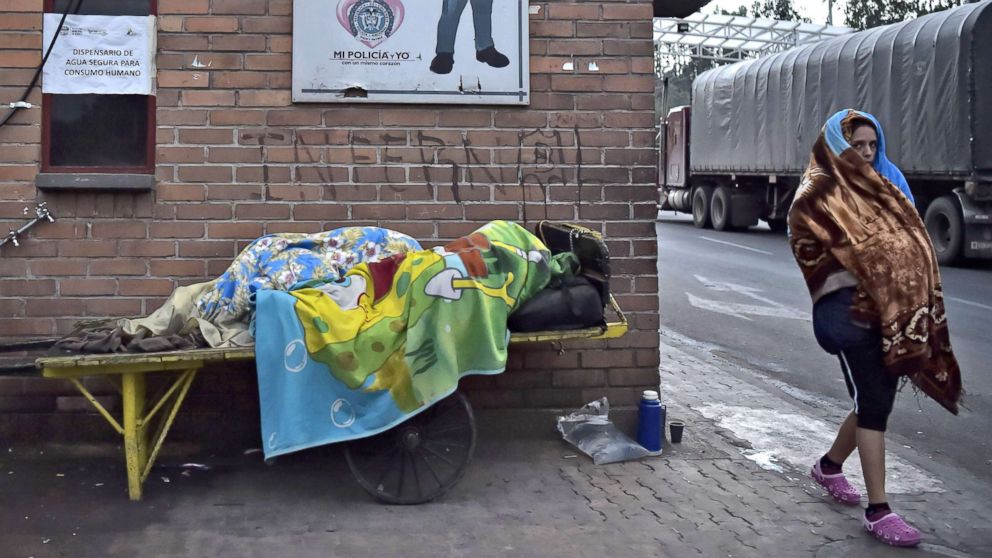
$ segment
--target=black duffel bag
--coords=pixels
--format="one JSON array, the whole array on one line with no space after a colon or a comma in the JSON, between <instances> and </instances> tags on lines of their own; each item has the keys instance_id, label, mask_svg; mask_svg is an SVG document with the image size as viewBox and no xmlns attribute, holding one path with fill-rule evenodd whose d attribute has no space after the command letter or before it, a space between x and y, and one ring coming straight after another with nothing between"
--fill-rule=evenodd
<instances>
[{"instance_id":1,"label":"black duffel bag","mask_svg":"<svg viewBox=\"0 0 992 558\"><path fill-rule=\"evenodd\" d=\"M507 325L510 331L521 332L556 330L572 330L601 325L604 320L604 305L599 291L588 278L582 275L565 276L558 284L549 285L527 300L509 316Z\"/></svg>"}]
</instances>

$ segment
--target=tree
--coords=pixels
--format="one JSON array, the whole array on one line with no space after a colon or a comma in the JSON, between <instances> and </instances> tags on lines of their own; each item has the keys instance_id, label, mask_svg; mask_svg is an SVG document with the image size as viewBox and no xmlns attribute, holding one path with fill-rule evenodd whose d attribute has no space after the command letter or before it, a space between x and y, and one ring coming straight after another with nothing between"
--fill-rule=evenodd
<instances>
[{"instance_id":1,"label":"tree","mask_svg":"<svg viewBox=\"0 0 992 558\"><path fill-rule=\"evenodd\" d=\"M896 23L931 13L944 10L964 4L973 2L977 0L849 0L845 8L845 15L846 25L858 30Z\"/></svg>"},{"instance_id":2,"label":"tree","mask_svg":"<svg viewBox=\"0 0 992 558\"><path fill-rule=\"evenodd\" d=\"M715 13L722 15L740 16L771 19L786 21L792 21L809 23L810 20L800 15L793 5L792 0L755 0L749 9L743 5L739 6L736 10L728 10L717 8Z\"/></svg>"},{"instance_id":3,"label":"tree","mask_svg":"<svg viewBox=\"0 0 992 558\"><path fill-rule=\"evenodd\" d=\"M751 17L760 17L784 21L789 21L810 23L810 20L800 15L793 5L791 0L763 0L763 2L755 0L751 8Z\"/></svg>"}]
</instances>

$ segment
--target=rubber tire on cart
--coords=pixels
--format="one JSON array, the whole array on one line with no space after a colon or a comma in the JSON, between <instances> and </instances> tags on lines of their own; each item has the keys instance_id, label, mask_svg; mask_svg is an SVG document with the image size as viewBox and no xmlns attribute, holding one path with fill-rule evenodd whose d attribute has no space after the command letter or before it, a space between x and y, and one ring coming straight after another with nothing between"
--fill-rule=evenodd
<instances>
[{"instance_id":1,"label":"rubber tire on cart","mask_svg":"<svg viewBox=\"0 0 992 558\"><path fill-rule=\"evenodd\" d=\"M924 222L934 248L937 261L942 265L953 265L960 261L964 240L964 225L961 210L956 200L950 196L943 196L934 200L928 207L925 215Z\"/></svg>"},{"instance_id":2,"label":"rubber tire on cart","mask_svg":"<svg viewBox=\"0 0 992 558\"><path fill-rule=\"evenodd\" d=\"M359 485L377 500L391 504L419 504L432 501L454 486L465 473L474 453L477 438L475 418L470 404L462 392L456 392L392 429L374 436L346 443L344 451L349 468Z\"/></svg>"},{"instance_id":3,"label":"rubber tire on cart","mask_svg":"<svg viewBox=\"0 0 992 558\"><path fill-rule=\"evenodd\" d=\"M727 231L734 230L732 218L732 194L729 188L721 185L716 188L712 196L710 204L711 223L714 229L720 231Z\"/></svg>"},{"instance_id":4,"label":"rubber tire on cart","mask_svg":"<svg viewBox=\"0 0 992 558\"><path fill-rule=\"evenodd\" d=\"M695 189L692 198L692 210L693 222L696 227L702 229L709 228L711 224L710 210L710 206L713 194L713 188L710 186L700 186Z\"/></svg>"}]
</instances>

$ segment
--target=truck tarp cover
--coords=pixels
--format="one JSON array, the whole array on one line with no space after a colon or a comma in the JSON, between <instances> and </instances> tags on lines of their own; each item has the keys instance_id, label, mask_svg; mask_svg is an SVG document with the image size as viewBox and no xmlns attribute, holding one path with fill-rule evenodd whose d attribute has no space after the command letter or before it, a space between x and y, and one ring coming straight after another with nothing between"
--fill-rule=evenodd
<instances>
[{"instance_id":1,"label":"truck tarp cover","mask_svg":"<svg viewBox=\"0 0 992 558\"><path fill-rule=\"evenodd\" d=\"M921 17L911 21L840 36L751 61L720 67L701 74L693 84L690 166L694 173L800 173L806 167L813 142L829 114L844 108L858 108L876 115L884 127L888 156L908 175L970 174L976 169L992 169L992 2L984 1Z\"/></svg>"}]
</instances>

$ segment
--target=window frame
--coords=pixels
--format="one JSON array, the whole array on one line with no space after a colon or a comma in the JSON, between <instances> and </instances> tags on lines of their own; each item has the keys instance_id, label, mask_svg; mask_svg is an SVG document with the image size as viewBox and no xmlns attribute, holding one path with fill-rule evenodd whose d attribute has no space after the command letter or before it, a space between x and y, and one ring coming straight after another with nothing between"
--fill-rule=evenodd
<instances>
[{"instance_id":1,"label":"window frame","mask_svg":"<svg viewBox=\"0 0 992 558\"><path fill-rule=\"evenodd\" d=\"M148 124L145 139L145 165L135 166L52 166L51 161L51 116L54 94L42 93L41 148L41 173L61 174L154 174L156 166L155 158L156 150L156 127L157 95L146 95L146 115ZM44 0L43 13L54 13L55 0ZM158 0L149 0L149 15L157 16L157 6Z\"/></svg>"}]
</instances>

